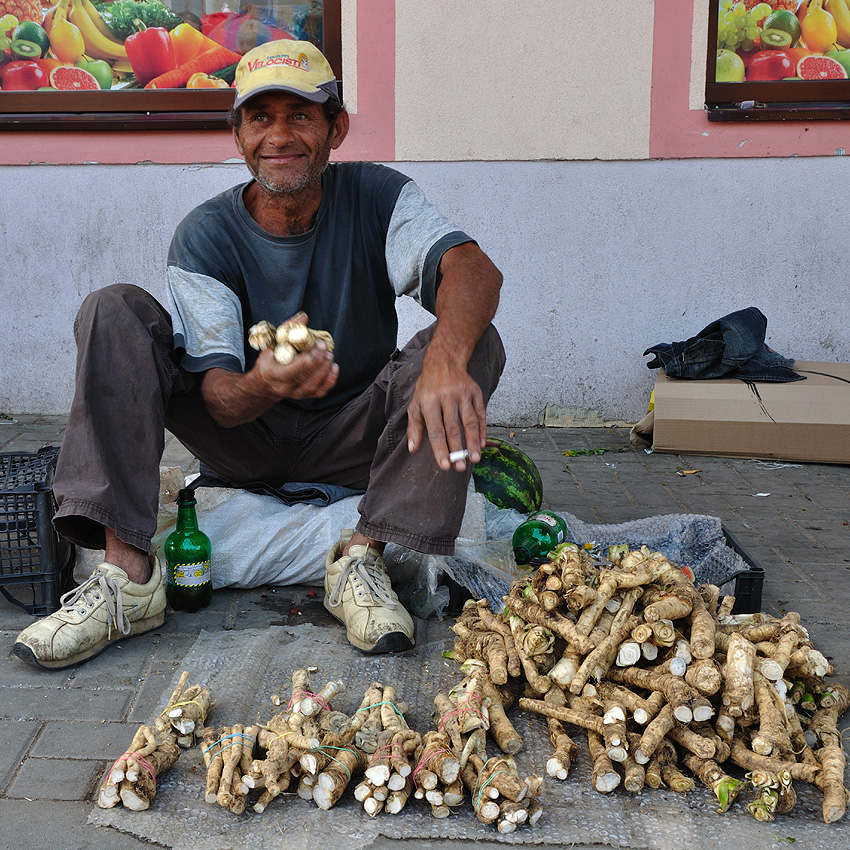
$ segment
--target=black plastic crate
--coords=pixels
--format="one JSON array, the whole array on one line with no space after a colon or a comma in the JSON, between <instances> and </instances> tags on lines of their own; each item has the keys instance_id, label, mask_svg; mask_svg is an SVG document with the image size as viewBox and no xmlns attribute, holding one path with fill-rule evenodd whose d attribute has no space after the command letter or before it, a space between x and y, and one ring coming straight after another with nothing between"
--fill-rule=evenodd
<instances>
[{"instance_id":1,"label":"black plastic crate","mask_svg":"<svg viewBox=\"0 0 850 850\"><path fill-rule=\"evenodd\" d=\"M34 453L18 452L0 453L0 591L10 602L36 616L46 615L60 608L60 596L72 586L75 551L73 545L58 536L51 525L56 506L52 491L53 475L59 448L47 447Z\"/></svg>"},{"instance_id":2,"label":"black plastic crate","mask_svg":"<svg viewBox=\"0 0 850 850\"><path fill-rule=\"evenodd\" d=\"M734 581L734 590L735 604L733 608L733 613L753 613L761 611L763 586L765 573L764 568L757 564L749 553L732 533L722 525L722 530L728 546L736 552L747 565L747 569L729 576L726 583Z\"/></svg>"}]
</instances>

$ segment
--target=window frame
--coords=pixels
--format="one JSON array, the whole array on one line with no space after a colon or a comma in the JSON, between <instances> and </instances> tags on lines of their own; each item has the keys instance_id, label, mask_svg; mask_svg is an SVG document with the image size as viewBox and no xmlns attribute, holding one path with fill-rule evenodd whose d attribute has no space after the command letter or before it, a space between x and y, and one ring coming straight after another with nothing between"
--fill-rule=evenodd
<instances>
[{"instance_id":1,"label":"window frame","mask_svg":"<svg viewBox=\"0 0 850 850\"><path fill-rule=\"evenodd\" d=\"M811 120L844 120L850 118L850 80L805 81L801 80L753 82L715 82L718 21L718 1L711 0L709 7L708 38L706 64L705 107L709 121Z\"/></svg>"},{"instance_id":2,"label":"window frame","mask_svg":"<svg viewBox=\"0 0 850 850\"><path fill-rule=\"evenodd\" d=\"M236 95L232 88L203 90L169 89L157 91L138 90L95 92L0 91L0 131L119 130L228 130L227 115ZM342 66L341 41L341 0L323 0L323 51L340 83Z\"/></svg>"}]
</instances>

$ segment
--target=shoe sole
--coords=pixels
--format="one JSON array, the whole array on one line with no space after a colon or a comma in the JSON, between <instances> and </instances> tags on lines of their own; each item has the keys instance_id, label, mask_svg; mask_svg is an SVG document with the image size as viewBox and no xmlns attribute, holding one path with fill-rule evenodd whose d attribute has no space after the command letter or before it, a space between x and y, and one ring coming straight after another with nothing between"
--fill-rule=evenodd
<instances>
[{"instance_id":1,"label":"shoe sole","mask_svg":"<svg viewBox=\"0 0 850 850\"><path fill-rule=\"evenodd\" d=\"M165 621L167 611L163 610L160 614L131 623L130 632L126 635L120 635L116 638L104 640L85 651L64 659L53 661L45 661L38 659L32 649L26 644L18 642L13 645L12 652L19 658L25 662L44 669L55 670L67 669L97 656L114 643L143 634L161 626Z\"/></svg>"},{"instance_id":2,"label":"shoe sole","mask_svg":"<svg viewBox=\"0 0 850 850\"><path fill-rule=\"evenodd\" d=\"M376 644L368 644L354 636L346 628L346 635L349 642L356 648L366 654L386 654L404 652L415 647L415 642L402 632L393 632L383 635ZM323 604L326 610L335 618L345 626L345 621L332 607L327 604L327 596Z\"/></svg>"}]
</instances>

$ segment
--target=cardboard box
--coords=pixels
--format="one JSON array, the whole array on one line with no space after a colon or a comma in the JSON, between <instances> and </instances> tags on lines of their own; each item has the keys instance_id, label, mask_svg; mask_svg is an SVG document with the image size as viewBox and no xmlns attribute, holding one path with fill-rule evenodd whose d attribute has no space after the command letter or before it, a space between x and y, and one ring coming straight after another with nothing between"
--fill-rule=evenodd
<instances>
[{"instance_id":1,"label":"cardboard box","mask_svg":"<svg viewBox=\"0 0 850 850\"><path fill-rule=\"evenodd\" d=\"M734 378L703 380L670 379L661 371L656 381L652 447L654 451L690 454L795 461L850 464L850 364L795 361L794 370L806 376L806 380L789 383L761 382L750 384Z\"/></svg>"}]
</instances>

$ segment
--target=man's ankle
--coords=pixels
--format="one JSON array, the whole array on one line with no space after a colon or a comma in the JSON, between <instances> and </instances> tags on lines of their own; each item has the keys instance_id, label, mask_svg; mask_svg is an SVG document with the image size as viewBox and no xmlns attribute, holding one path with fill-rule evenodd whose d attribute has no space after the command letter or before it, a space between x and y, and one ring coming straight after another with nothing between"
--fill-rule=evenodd
<instances>
[{"instance_id":1,"label":"man's ankle","mask_svg":"<svg viewBox=\"0 0 850 850\"><path fill-rule=\"evenodd\" d=\"M112 529L105 528L106 543L105 556L105 561L123 570L127 575L130 581L137 584L145 584L150 580L152 573L151 559L147 553L119 539Z\"/></svg>"},{"instance_id":2,"label":"man's ankle","mask_svg":"<svg viewBox=\"0 0 850 850\"><path fill-rule=\"evenodd\" d=\"M371 539L359 532L355 531L350 541L344 548L342 554L348 555L351 547L356 545L367 546L377 550L381 555L387 543Z\"/></svg>"}]
</instances>

